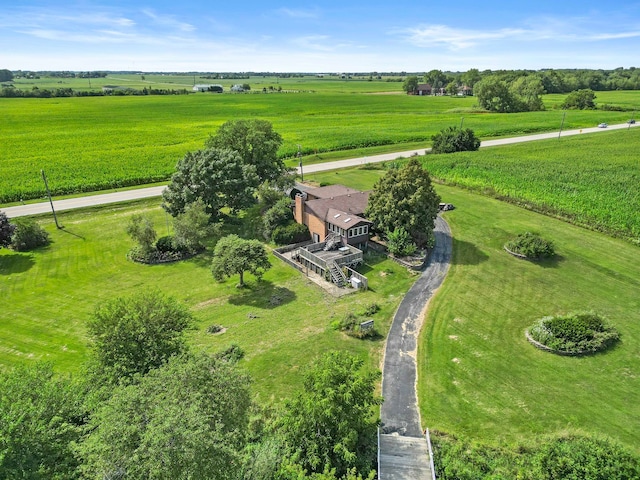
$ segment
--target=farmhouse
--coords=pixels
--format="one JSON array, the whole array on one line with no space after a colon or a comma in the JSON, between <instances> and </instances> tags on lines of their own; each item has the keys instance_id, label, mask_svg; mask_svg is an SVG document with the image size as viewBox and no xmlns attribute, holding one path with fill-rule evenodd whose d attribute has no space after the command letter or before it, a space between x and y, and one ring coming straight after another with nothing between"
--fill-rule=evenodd
<instances>
[{"instance_id":1,"label":"farmhouse","mask_svg":"<svg viewBox=\"0 0 640 480\"><path fill-rule=\"evenodd\" d=\"M294 217L297 222L308 227L314 242L321 242L326 240L330 235L345 246L349 245L361 248L366 248L368 242L371 223L363 216L368 202L369 192L364 192L341 185L334 185L308 189L298 185L304 189L295 191L295 198Z\"/></svg>"},{"instance_id":2,"label":"farmhouse","mask_svg":"<svg viewBox=\"0 0 640 480\"><path fill-rule=\"evenodd\" d=\"M432 93L432 86L429 84L419 84L416 90L415 91L415 95L421 95L419 96L426 95L431 95Z\"/></svg>"}]
</instances>

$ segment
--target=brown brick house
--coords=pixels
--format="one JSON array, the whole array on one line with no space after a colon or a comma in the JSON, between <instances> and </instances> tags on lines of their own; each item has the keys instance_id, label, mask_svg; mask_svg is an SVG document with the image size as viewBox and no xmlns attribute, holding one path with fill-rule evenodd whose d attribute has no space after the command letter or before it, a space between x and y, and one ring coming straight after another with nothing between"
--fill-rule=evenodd
<instances>
[{"instance_id":1,"label":"brown brick house","mask_svg":"<svg viewBox=\"0 0 640 480\"><path fill-rule=\"evenodd\" d=\"M340 238L341 243L363 248L367 246L371 224L363 215L367 205L370 192L364 192L341 185L332 185L323 187L306 189L295 196L294 218L298 222L308 227L314 242L322 242L332 233Z\"/></svg>"}]
</instances>

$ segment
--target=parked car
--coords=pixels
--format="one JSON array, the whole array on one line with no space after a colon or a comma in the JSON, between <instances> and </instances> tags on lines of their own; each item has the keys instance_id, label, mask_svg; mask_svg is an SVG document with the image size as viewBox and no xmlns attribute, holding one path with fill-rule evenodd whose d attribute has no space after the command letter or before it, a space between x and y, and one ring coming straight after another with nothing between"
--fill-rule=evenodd
<instances>
[{"instance_id":1,"label":"parked car","mask_svg":"<svg viewBox=\"0 0 640 480\"><path fill-rule=\"evenodd\" d=\"M635 124L636 122L636 120L635 119L631 119L626 122L629 124Z\"/></svg>"},{"instance_id":2,"label":"parked car","mask_svg":"<svg viewBox=\"0 0 640 480\"><path fill-rule=\"evenodd\" d=\"M598 126L598 128L607 128L608 126L608 124L606 123L600 123Z\"/></svg>"}]
</instances>

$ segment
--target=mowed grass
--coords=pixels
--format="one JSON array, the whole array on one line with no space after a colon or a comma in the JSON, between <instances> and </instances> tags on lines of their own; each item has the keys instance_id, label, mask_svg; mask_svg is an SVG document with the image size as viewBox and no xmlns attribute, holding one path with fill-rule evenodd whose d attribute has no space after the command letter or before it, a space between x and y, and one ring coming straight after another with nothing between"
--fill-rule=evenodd
<instances>
[{"instance_id":1,"label":"mowed grass","mask_svg":"<svg viewBox=\"0 0 640 480\"><path fill-rule=\"evenodd\" d=\"M634 128L600 133L596 135L587 135L504 146L484 148L476 152L463 152L446 155L428 155L423 158L423 163L433 176L449 184L457 185L504 199L544 213L561 217L577 224L625 238L640 244L640 164L637 153L640 149L640 129Z\"/></svg>"},{"instance_id":2,"label":"mowed grass","mask_svg":"<svg viewBox=\"0 0 640 480\"><path fill-rule=\"evenodd\" d=\"M432 135L447 126L464 124L482 138L553 130L560 127L562 113L556 110L508 115L473 112L474 98L424 97L401 95L373 95L364 88L375 82L360 81L350 84L353 88L347 92L335 89L319 90L313 93L249 94L201 94L172 96L55 98L51 99L0 98L0 114L4 118L0 148L0 204L44 197L44 189L39 170L45 169L54 195L118 188L167 180L186 152L202 148L209 135L214 134L222 123L232 119L257 118L269 120L285 141L279 153L284 158L294 158L300 144L303 152L313 162L322 153L385 146L388 152L428 146ZM564 129L592 126L602 121L613 123L627 121L629 112L574 112L566 114ZM640 107L640 93L627 96L629 108Z\"/></svg>"},{"instance_id":3,"label":"mowed grass","mask_svg":"<svg viewBox=\"0 0 640 480\"><path fill-rule=\"evenodd\" d=\"M444 215L451 227L454 239L453 262L445 283L431 302L421 337L419 356L420 367L419 392L422 421L427 427L495 444L505 440L528 444L537 435L574 431L607 435L640 452L640 359L638 347L640 340L640 256L636 246L495 200L439 186L440 194L457 209ZM608 352L586 357L562 357L535 349L525 339L524 330L542 316L577 311L593 310L605 316L621 333L621 342ZM524 231L534 231L555 242L558 259L539 263L523 261L507 254L501 248L507 240Z\"/></svg>"},{"instance_id":4,"label":"mowed grass","mask_svg":"<svg viewBox=\"0 0 640 480\"><path fill-rule=\"evenodd\" d=\"M197 320L196 328L187 334L193 349L214 352L236 342L247 354L241 363L253 376L257 398L266 402L290 396L300 384L300 370L322 353L332 349L347 350L365 359L369 368L379 368L381 349L395 308L415 278L399 266L383 257L368 257L362 271L369 277L371 290L334 298L297 271L272 256L272 267L260 283L247 273L247 289L236 289L238 278L234 277L222 283L215 282L210 271L211 251L187 261L157 266L136 265L125 258L132 243L124 232L126 222L133 213L144 213L152 217L159 235L167 234L166 217L155 199L128 205L119 205L58 214L64 229L58 231L49 219L40 219L54 240L49 247L30 253L18 253L0 249L0 296L3 302L0 329L0 368L9 368L16 364L43 360L53 362L57 371L79 371L87 355L86 323L97 304L105 300L149 288L157 289L185 303L193 312ZM360 314L369 303L377 303L382 309L374 318L381 337L374 341L360 341L333 330L329 324L349 312ZM217 336L206 333L206 328L214 323L228 329Z\"/></svg>"},{"instance_id":5,"label":"mowed grass","mask_svg":"<svg viewBox=\"0 0 640 480\"><path fill-rule=\"evenodd\" d=\"M419 361L419 397L422 420L425 427L493 444L502 442L535 443L536 436L568 431L607 435L640 451L640 312L640 256L637 246L496 200L455 188L437 185L436 189L444 201L453 203L456 209L444 215L452 229L454 251L452 265L445 282L431 301L420 340ZM607 317L621 333L621 343L610 351L593 356L573 358L557 356L537 350L526 341L524 334L526 328L545 315L573 312L577 310L593 310ZM558 258L538 264L514 258L501 249L508 239L525 231L537 232L555 243ZM343 183L358 188L369 188L384 171L350 169L311 175L314 181Z\"/></svg>"}]
</instances>

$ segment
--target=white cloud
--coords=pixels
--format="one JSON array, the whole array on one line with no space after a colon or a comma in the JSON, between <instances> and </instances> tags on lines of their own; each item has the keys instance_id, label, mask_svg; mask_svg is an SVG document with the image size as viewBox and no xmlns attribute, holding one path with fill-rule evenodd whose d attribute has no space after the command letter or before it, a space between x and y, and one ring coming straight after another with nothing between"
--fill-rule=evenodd
<instances>
[{"instance_id":1,"label":"white cloud","mask_svg":"<svg viewBox=\"0 0 640 480\"><path fill-rule=\"evenodd\" d=\"M490 31L459 29L443 25L429 25L406 29L404 32L399 32L406 38L408 42L420 47L431 47L444 46L454 50L466 48L491 40L500 40L508 38L523 38L528 32L522 29L503 29Z\"/></svg>"},{"instance_id":2,"label":"white cloud","mask_svg":"<svg viewBox=\"0 0 640 480\"><path fill-rule=\"evenodd\" d=\"M325 35L311 35L307 36L298 37L291 40L293 44L306 49L318 51L323 51L327 52L335 49L336 45L328 45L327 42L330 38L329 36Z\"/></svg>"},{"instance_id":3,"label":"white cloud","mask_svg":"<svg viewBox=\"0 0 640 480\"><path fill-rule=\"evenodd\" d=\"M281 8L277 12L281 14L293 18L317 18L321 15L318 10L297 9Z\"/></svg>"},{"instance_id":4,"label":"white cloud","mask_svg":"<svg viewBox=\"0 0 640 480\"><path fill-rule=\"evenodd\" d=\"M154 22L158 25L176 29L185 32L190 32L196 30L195 26L188 23L177 20L174 16L170 15L159 15L154 11L150 9L143 9L142 12Z\"/></svg>"}]
</instances>

